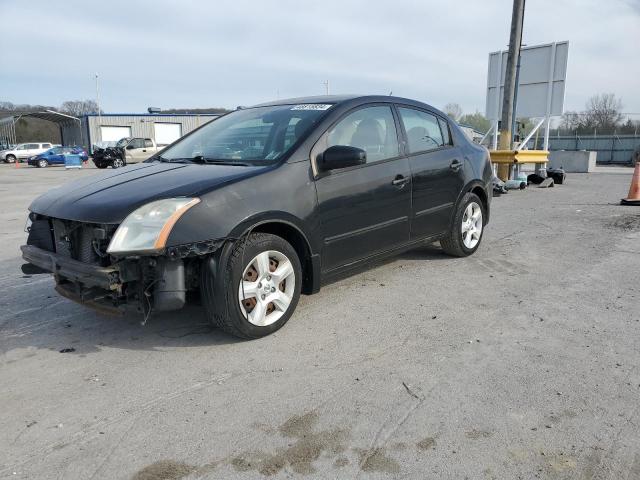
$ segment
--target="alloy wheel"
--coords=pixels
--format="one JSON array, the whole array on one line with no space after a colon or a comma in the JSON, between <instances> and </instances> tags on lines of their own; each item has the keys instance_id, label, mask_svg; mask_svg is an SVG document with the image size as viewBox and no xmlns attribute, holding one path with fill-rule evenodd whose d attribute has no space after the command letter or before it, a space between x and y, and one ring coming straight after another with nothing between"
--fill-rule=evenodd
<instances>
[{"instance_id":1,"label":"alloy wheel","mask_svg":"<svg viewBox=\"0 0 640 480\"><path fill-rule=\"evenodd\" d=\"M113 168L119 168L124 166L124 163L122 159L117 158L113 160L112 165Z\"/></svg>"},{"instance_id":2,"label":"alloy wheel","mask_svg":"<svg viewBox=\"0 0 640 480\"><path fill-rule=\"evenodd\" d=\"M467 205L463 216L461 228L463 243L466 248L472 249L479 243L481 236L483 226L482 209L476 202L472 202Z\"/></svg>"},{"instance_id":3,"label":"alloy wheel","mask_svg":"<svg viewBox=\"0 0 640 480\"><path fill-rule=\"evenodd\" d=\"M241 312L250 323L257 326L268 326L279 320L287 311L292 301L294 295L296 278L293 266L288 257L281 252L270 250L257 255L246 265L238 287L238 296Z\"/></svg>"},{"instance_id":4,"label":"alloy wheel","mask_svg":"<svg viewBox=\"0 0 640 480\"><path fill-rule=\"evenodd\" d=\"M39 160L38 163L38 167L42 168L47 167L48 163L46 160Z\"/></svg>"}]
</instances>

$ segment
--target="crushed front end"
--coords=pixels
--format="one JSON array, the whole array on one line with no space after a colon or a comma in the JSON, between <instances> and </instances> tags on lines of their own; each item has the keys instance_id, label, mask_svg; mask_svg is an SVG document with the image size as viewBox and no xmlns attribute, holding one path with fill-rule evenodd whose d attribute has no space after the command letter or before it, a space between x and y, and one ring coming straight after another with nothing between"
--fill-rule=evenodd
<instances>
[{"instance_id":1,"label":"crushed front end","mask_svg":"<svg viewBox=\"0 0 640 480\"><path fill-rule=\"evenodd\" d=\"M28 263L22 267L24 273L53 273L56 283L56 290L67 298L105 313L122 314L129 310L139 312L145 322L153 311L164 311L180 309L185 305L187 291L198 289L201 258L217 250L223 242L210 242L166 248L148 255L135 254L113 255L108 253L107 249L119 225L87 223L48 217L30 212L27 244L21 247L23 257Z\"/></svg>"}]
</instances>

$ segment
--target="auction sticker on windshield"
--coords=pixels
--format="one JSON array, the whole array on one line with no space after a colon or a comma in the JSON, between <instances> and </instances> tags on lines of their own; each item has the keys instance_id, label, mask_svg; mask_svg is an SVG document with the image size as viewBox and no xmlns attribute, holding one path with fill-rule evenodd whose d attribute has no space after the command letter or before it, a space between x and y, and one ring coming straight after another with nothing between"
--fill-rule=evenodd
<instances>
[{"instance_id":1,"label":"auction sticker on windshield","mask_svg":"<svg viewBox=\"0 0 640 480\"><path fill-rule=\"evenodd\" d=\"M321 110L321 111L329 109L332 105L333 104L300 104L292 107L291 110Z\"/></svg>"}]
</instances>

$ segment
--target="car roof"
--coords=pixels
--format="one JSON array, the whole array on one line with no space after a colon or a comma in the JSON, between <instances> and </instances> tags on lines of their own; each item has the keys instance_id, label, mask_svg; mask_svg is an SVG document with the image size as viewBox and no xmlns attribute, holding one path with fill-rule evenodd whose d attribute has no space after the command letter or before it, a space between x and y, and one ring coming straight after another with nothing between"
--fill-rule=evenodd
<instances>
[{"instance_id":1,"label":"car roof","mask_svg":"<svg viewBox=\"0 0 640 480\"><path fill-rule=\"evenodd\" d=\"M435 110L435 108L422 102L406 98L387 95L365 95L351 94L349 95L324 95L301 97L284 99L258 104L247 108L270 106L320 103L333 104L337 104L349 102L357 100L361 103L388 102L407 104L422 107L426 107Z\"/></svg>"}]
</instances>

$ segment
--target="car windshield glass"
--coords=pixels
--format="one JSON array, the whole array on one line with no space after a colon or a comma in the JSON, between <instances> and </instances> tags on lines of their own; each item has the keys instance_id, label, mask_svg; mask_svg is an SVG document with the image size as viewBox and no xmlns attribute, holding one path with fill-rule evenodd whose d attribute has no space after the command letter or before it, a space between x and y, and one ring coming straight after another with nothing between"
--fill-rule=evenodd
<instances>
[{"instance_id":1,"label":"car windshield glass","mask_svg":"<svg viewBox=\"0 0 640 480\"><path fill-rule=\"evenodd\" d=\"M116 147L122 147L126 145L131 139L129 138L122 138L116 143Z\"/></svg>"},{"instance_id":2,"label":"car windshield glass","mask_svg":"<svg viewBox=\"0 0 640 480\"><path fill-rule=\"evenodd\" d=\"M288 152L295 143L312 128L332 105L328 104L304 104L300 105L284 105L252 108L235 111L209 123L162 153L163 161L185 161L198 157L204 163L216 163L261 164L275 162Z\"/></svg>"}]
</instances>

